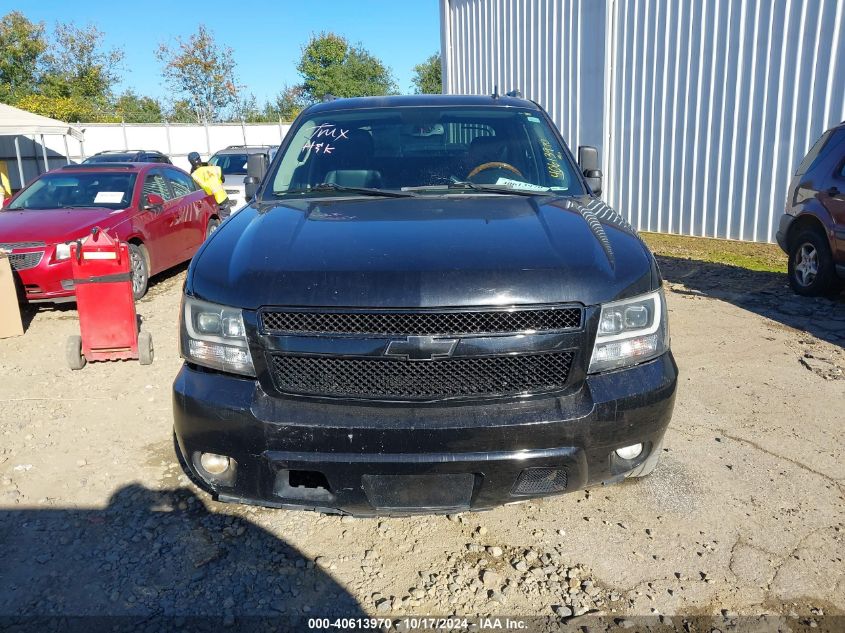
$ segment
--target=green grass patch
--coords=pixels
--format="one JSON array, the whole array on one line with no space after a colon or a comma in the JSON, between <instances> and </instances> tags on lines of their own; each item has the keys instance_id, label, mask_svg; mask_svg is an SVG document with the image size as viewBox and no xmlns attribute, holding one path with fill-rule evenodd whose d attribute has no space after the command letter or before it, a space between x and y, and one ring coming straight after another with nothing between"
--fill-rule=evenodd
<instances>
[{"instance_id":1,"label":"green grass patch","mask_svg":"<svg viewBox=\"0 0 845 633\"><path fill-rule=\"evenodd\" d=\"M735 266L757 271L785 273L787 269L787 257L777 245L738 241L641 232L642 238L656 255L683 258Z\"/></svg>"}]
</instances>

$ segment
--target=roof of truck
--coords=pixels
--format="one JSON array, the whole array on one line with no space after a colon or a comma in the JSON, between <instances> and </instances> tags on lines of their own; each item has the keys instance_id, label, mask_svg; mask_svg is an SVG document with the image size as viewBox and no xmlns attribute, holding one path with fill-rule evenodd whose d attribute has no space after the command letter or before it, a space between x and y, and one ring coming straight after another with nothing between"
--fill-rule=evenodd
<instances>
[{"instance_id":1,"label":"roof of truck","mask_svg":"<svg viewBox=\"0 0 845 633\"><path fill-rule=\"evenodd\" d=\"M506 96L476 95L406 95L367 97L341 98L334 99L313 105L307 111L312 112L323 112L363 108L442 106L489 106L526 108L536 110L540 109L538 105L527 99Z\"/></svg>"}]
</instances>

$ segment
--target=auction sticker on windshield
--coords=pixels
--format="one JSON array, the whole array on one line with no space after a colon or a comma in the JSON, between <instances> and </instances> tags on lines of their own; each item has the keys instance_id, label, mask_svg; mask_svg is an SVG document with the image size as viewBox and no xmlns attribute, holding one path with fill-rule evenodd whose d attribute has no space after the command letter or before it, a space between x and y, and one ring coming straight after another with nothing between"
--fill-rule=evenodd
<instances>
[{"instance_id":1,"label":"auction sticker on windshield","mask_svg":"<svg viewBox=\"0 0 845 633\"><path fill-rule=\"evenodd\" d=\"M119 203L122 201L124 194L123 192L101 191L96 194L94 201L96 203L114 204Z\"/></svg>"},{"instance_id":2,"label":"auction sticker on windshield","mask_svg":"<svg viewBox=\"0 0 845 633\"><path fill-rule=\"evenodd\" d=\"M533 184L502 177L497 179L495 184L498 185L511 186L509 187L524 189L524 190L541 191L546 192L550 188Z\"/></svg>"}]
</instances>

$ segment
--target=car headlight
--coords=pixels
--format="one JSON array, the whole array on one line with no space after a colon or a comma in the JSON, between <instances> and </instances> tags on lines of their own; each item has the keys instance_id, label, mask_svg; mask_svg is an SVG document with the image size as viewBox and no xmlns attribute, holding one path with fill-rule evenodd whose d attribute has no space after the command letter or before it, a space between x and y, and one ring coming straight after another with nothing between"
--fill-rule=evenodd
<instances>
[{"instance_id":1,"label":"car headlight","mask_svg":"<svg viewBox=\"0 0 845 633\"><path fill-rule=\"evenodd\" d=\"M55 260L59 261L71 258L70 257L70 244L66 243L60 243L56 245L55 256Z\"/></svg>"},{"instance_id":2,"label":"car headlight","mask_svg":"<svg viewBox=\"0 0 845 633\"><path fill-rule=\"evenodd\" d=\"M659 357L669 349L669 336L664 295L662 289L655 292L630 299L610 303L602 304L598 330L588 372L593 373L626 367Z\"/></svg>"},{"instance_id":3,"label":"car headlight","mask_svg":"<svg viewBox=\"0 0 845 633\"><path fill-rule=\"evenodd\" d=\"M206 367L249 376L256 376L248 344L243 319L242 310L219 305L185 296L183 302L180 332L182 357L189 361Z\"/></svg>"}]
</instances>

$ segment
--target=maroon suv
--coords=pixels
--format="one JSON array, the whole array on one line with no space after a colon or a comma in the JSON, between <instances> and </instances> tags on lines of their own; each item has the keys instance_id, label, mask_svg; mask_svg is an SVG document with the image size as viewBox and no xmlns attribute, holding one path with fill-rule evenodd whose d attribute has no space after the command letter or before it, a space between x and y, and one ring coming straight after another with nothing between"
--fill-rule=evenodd
<instances>
[{"instance_id":1,"label":"maroon suv","mask_svg":"<svg viewBox=\"0 0 845 633\"><path fill-rule=\"evenodd\" d=\"M790 185L785 214L781 219L776 238L779 245L789 256L788 269L789 283L796 293L809 296L820 295L839 290L845 277L845 121L823 134L811 149L799 166Z\"/></svg>"}]
</instances>

